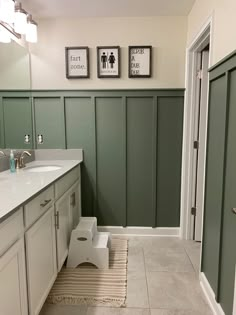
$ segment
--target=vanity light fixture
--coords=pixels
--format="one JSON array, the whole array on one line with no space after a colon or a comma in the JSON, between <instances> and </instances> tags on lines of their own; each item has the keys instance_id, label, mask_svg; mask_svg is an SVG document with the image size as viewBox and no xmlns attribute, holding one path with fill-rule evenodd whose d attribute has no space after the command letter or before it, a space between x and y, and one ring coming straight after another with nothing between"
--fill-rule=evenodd
<instances>
[{"instance_id":1,"label":"vanity light fixture","mask_svg":"<svg viewBox=\"0 0 236 315\"><path fill-rule=\"evenodd\" d=\"M26 36L26 41L33 43L36 43L37 41L37 23L32 19L32 15L30 14L28 14L27 19Z\"/></svg>"},{"instance_id":2,"label":"vanity light fixture","mask_svg":"<svg viewBox=\"0 0 236 315\"><path fill-rule=\"evenodd\" d=\"M9 43L13 37L20 39L24 35L26 41L33 43L37 42L37 23L32 19L32 15L27 13L23 8L21 3L17 1L13 0L0 0L0 42Z\"/></svg>"}]
</instances>

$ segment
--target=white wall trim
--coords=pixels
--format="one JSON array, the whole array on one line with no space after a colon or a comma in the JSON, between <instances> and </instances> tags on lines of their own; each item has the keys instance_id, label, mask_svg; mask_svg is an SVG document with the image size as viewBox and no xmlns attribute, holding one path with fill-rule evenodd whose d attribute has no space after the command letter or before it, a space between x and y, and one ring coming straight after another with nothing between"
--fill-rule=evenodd
<instances>
[{"instance_id":1,"label":"white wall trim","mask_svg":"<svg viewBox=\"0 0 236 315\"><path fill-rule=\"evenodd\" d=\"M98 230L102 232L109 232L113 234L114 235L123 235L144 236L152 236L173 237L179 237L180 229L179 227L175 228L163 228L159 227L155 228L147 227L131 227L111 226L98 226Z\"/></svg>"},{"instance_id":2,"label":"white wall trim","mask_svg":"<svg viewBox=\"0 0 236 315\"><path fill-rule=\"evenodd\" d=\"M212 310L214 315L225 315L225 314L220 304L216 302L215 297L215 295L204 273L200 273L200 284L204 294Z\"/></svg>"},{"instance_id":3,"label":"white wall trim","mask_svg":"<svg viewBox=\"0 0 236 315\"><path fill-rule=\"evenodd\" d=\"M191 207L192 177L192 166L193 150L192 146L194 129L194 103L195 99L194 86L194 80L193 73L196 66L195 61L196 52L202 42L204 42L206 36L205 35L208 31L210 38L210 61L211 63L212 47L213 17L213 13L204 24L201 29L192 42L186 51L186 61L185 84L186 90L185 94L184 113L183 135L182 158L181 188L181 200L180 223L180 237L184 239L192 239L192 235L190 234L191 228L191 216L190 211Z\"/></svg>"}]
</instances>

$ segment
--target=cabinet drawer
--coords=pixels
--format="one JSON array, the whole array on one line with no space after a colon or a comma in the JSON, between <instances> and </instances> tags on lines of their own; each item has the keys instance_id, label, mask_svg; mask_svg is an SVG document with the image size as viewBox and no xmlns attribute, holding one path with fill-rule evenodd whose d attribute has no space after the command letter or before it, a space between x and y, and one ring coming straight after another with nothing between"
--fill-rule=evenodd
<instances>
[{"instance_id":1,"label":"cabinet drawer","mask_svg":"<svg viewBox=\"0 0 236 315\"><path fill-rule=\"evenodd\" d=\"M55 198L57 199L61 196L77 181L80 176L80 167L78 166L75 168L59 180L55 183Z\"/></svg>"},{"instance_id":2,"label":"cabinet drawer","mask_svg":"<svg viewBox=\"0 0 236 315\"><path fill-rule=\"evenodd\" d=\"M7 219L0 224L0 241L1 239L0 246L0 255L6 250L20 237L24 230L23 217L23 211L21 207L17 212L12 215Z\"/></svg>"},{"instance_id":3,"label":"cabinet drawer","mask_svg":"<svg viewBox=\"0 0 236 315\"><path fill-rule=\"evenodd\" d=\"M25 223L26 227L28 227L35 221L48 209L52 206L54 199L54 192L53 185L51 185L51 186L41 193L36 197L28 203L25 206L25 210L24 208L25 214Z\"/></svg>"}]
</instances>

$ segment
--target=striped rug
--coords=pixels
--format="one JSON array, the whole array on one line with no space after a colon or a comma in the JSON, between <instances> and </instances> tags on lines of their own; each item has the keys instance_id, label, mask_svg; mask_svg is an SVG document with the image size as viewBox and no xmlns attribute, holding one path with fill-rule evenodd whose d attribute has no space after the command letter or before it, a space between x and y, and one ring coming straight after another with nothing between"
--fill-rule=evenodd
<instances>
[{"instance_id":1,"label":"striped rug","mask_svg":"<svg viewBox=\"0 0 236 315\"><path fill-rule=\"evenodd\" d=\"M59 274L51 290L47 299L47 303L74 305L83 304L95 306L105 306L120 307L125 306L126 295L127 291L127 273L128 241L124 239L119 239L113 238L110 252L109 269L105 270L100 270L90 266L82 266L74 269L70 268L63 268Z\"/></svg>"}]
</instances>

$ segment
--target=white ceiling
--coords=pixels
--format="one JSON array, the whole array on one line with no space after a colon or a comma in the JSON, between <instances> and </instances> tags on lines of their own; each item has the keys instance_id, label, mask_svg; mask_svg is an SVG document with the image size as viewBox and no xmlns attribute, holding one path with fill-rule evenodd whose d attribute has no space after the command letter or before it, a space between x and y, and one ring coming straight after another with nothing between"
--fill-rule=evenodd
<instances>
[{"instance_id":1,"label":"white ceiling","mask_svg":"<svg viewBox=\"0 0 236 315\"><path fill-rule=\"evenodd\" d=\"M130 17L143 16L141 17L150 16L186 16L190 11L195 1L196 0L22 0L24 8L34 16L40 18L63 17Z\"/></svg>"}]
</instances>

